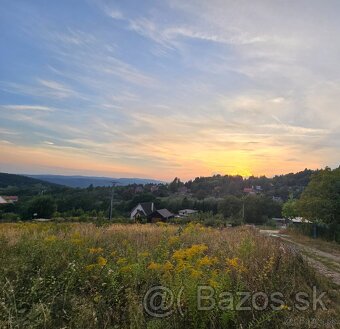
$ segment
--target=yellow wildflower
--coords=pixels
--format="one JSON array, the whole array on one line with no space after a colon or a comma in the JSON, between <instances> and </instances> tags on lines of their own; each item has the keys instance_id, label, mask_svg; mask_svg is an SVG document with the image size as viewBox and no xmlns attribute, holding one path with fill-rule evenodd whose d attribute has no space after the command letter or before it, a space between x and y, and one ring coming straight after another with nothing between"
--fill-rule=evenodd
<instances>
[{"instance_id":1,"label":"yellow wildflower","mask_svg":"<svg viewBox=\"0 0 340 329\"><path fill-rule=\"evenodd\" d=\"M218 261L216 257L212 258L207 256L204 256L204 257L200 259L197 261L197 265L198 267L203 266L210 266L218 262Z\"/></svg>"},{"instance_id":2,"label":"yellow wildflower","mask_svg":"<svg viewBox=\"0 0 340 329\"><path fill-rule=\"evenodd\" d=\"M131 272L132 268L131 265L125 265L127 266L123 266L120 270L122 273L126 273Z\"/></svg>"},{"instance_id":3,"label":"yellow wildflower","mask_svg":"<svg viewBox=\"0 0 340 329\"><path fill-rule=\"evenodd\" d=\"M102 253L103 252L103 248L90 248L89 251L89 253L94 254Z\"/></svg>"},{"instance_id":4,"label":"yellow wildflower","mask_svg":"<svg viewBox=\"0 0 340 329\"><path fill-rule=\"evenodd\" d=\"M169 271L173 269L174 268L173 263L172 265L169 261L165 261L167 262L162 266L162 269L165 271Z\"/></svg>"},{"instance_id":5,"label":"yellow wildflower","mask_svg":"<svg viewBox=\"0 0 340 329\"><path fill-rule=\"evenodd\" d=\"M233 258L227 258L226 261L228 267L239 272L244 272L245 270L245 268L241 262L239 258L235 257Z\"/></svg>"},{"instance_id":6,"label":"yellow wildflower","mask_svg":"<svg viewBox=\"0 0 340 329\"><path fill-rule=\"evenodd\" d=\"M127 263L127 259L122 257L123 258L119 258L117 261L117 264L120 265L126 264Z\"/></svg>"},{"instance_id":7,"label":"yellow wildflower","mask_svg":"<svg viewBox=\"0 0 340 329\"><path fill-rule=\"evenodd\" d=\"M49 235L51 236L47 236L44 240L44 241L49 242L53 242L57 240L57 237L54 235Z\"/></svg>"},{"instance_id":8,"label":"yellow wildflower","mask_svg":"<svg viewBox=\"0 0 340 329\"><path fill-rule=\"evenodd\" d=\"M143 252L139 254L139 256L145 258L150 256L150 253L148 252Z\"/></svg>"},{"instance_id":9,"label":"yellow wildflower","mask_svg":"<svg viewBox=\"0 0 340 329\"><path fill-rule=\"evenodd\" d=\"M173 255L173 258L178 261L180 260L187 259L189 260L193 258L198 255L202 254L204 251L208 249L208 247L204 244L195 244L197 245L192 245L191 247L184 249L180 249L175 251Z\"/></svg>"},{"instance_id":10,"label":"yellow wildflower","mask_svg":"<svg viewBox=\"0 0 340 329\"><path fill-rule=\"evenodd\" d=\"M80 239L81 237L80 233L78 232L76 232L71 235L71 239Z\"/></svg>"},{"instance_id":11,"label":"yellow wildflower","mask_svg":"<svg viewBox=\"0 0 340 329\"><path fill-rule=\"evenodd\" d=\"M210 279L209 278L208 283L211 287L216 289L216 287L217 289L219 285L218 282L212 279Z\"/></svg>"},{"instance_id":12,"label":"yellow wildflower","mask_svg":"<svg viewBox=\"0 0 340 329\"><path fill-rule=\"evenodd\" d=\"M96 269L97 264L92 264L85 266L85 268L86 271L92 271L95 267Z\"/></svg>"},{"instance_id":13,"label":"yellow wildflower","mask_svg":"<svg viewBox=\"0 0 340 329\"><path fill-rule=\"evenodd\" d=\"M196 278L198 278L202 276L202 272L194 269L192 269L191 272L191 277Z\"/></svg>"},{"instance_id":14,"label":"yellow wildflower","mask_svg":"<svg viewBox=\"0 0 340 329\"><path fill-rule=\"evenodd\" d=\"M107 263L107 259L103 258L105 257L99 256L97 260L98 265L102 267L104 267Z\"/></svg>"},{"instance_id":15,"label":"yellow wildflower","mask_svg":"<svg viewBox=\"0 0 340 329\"><path fill-rule=\"evenodd\" d=\"M148 269L155 270L160 270L162 268L161 264L155 262L151 262L148 267Z\"/></svg>"},{"instance_id":16,"label":"yellow wildflower","mask_svg":"<svg viewBox=\"0 0 340 329\"><path fill-rule=\"evenodd\" d=\"M169 241L169 245L173 245L179 242L179 237L175 236L171 236L173 237L170 237L168 241Z\"/></svg>"},{"instance_id":17,"label":"yellow wildflower","mask_svg":"<svg viewBox=\"0 0 340 329\"><path fill-rule=\"evenodd\" d=\"M96 293L96 294L93 299L95 301L93 302L99 303L101 299L102 298L100 294Z\"/></svg>"}]
</instances>

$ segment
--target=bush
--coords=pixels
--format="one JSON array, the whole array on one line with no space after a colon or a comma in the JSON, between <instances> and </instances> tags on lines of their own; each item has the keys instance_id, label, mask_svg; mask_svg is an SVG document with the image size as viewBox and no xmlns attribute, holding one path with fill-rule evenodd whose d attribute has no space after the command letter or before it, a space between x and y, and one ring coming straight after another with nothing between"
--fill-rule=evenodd
<instances>
[{"instance_id":1,"label":"bush","mask_svg":"<svg viewBox=\"0 0 340 329\"><path fill-rule=\"evenodd\" d=\"M52 218L53 215L56 210L56 203L54 199L50 196L39 196L32 199L29 204L28 207L26 215L28 217L24 219L30 218L30 219L34 217L41 218L48 218L46 219Z\"/></svg>"},{"instance_id":2,"label":"bush","mask_svg":"<svg viewBox=\"0 0 340 329\"><path fill-rule=\"evenodd\" d=\"M0 219L4 221L15 221L20 219L19 215L15 213L10 213L11 212L7 213L4 213L0 214Z\"/></svg>"}]
</instances>

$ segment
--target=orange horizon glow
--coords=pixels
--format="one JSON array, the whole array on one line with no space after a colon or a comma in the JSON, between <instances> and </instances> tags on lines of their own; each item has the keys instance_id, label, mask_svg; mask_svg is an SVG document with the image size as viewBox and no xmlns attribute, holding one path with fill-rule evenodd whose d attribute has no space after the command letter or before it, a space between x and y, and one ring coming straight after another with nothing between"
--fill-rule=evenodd
<instances>
[{"instance_id":1,"label":"orange horizon glow","mask_svg":"<svg viewBox=\"0 0 340 329\"><path fill-rule=\"evenodd\" d=\"M80 175L137 178L149 178L158 179L164 181L169 181L178 176L183 182L198 177L204 177L211 176L215 174L226 175L241 175L242 177L257 176L264 176L271 177L275 175L286 174L292 172L299 172L306 168L311 169L318 169L324 167L319 163L310 161L308 166L298 162L277 162L273 159L269 161L256 160L249 155L236 150L232 151L218 152L213 152L207 149L201 153L197 152L193 152L178 160L183 160L182 164L175 170L148 168L142 170L138 166L114 164L104 160L95 159L87 154L79 153L75 155L74 150L64 150L50 149L43 147L37 148L9 145L5 145L0 143L1 149L1 171L6 171L10 173L42 174ZM202 159L198 161L200 155Z\"/></svg>"}]
</instances>

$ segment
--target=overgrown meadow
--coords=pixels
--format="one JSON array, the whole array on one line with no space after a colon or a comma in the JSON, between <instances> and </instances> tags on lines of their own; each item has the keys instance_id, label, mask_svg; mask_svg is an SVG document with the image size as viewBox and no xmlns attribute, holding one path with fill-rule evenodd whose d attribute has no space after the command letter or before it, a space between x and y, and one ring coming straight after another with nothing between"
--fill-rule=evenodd
<instances>
[{"instance_id":1,"label":"overgrown meadow","mask_svg":"<svg viewBox=\"0 0 340 329\"><path fill-rule=\"evenodd\" d=\"M312 286L316 285L319 291L329 288L297 254L278 241L261 235L254 229L242 227L219 230L192 224L182 227L174 225L157 224L111 225L99 227L86 223L17 223L0 225L0 259L1 263L0 278L0 328L206 328L284 328L286 323L295 319L328 319L337 317L332 295L327 295L328 310L314 310L299 311L294 308L294 294L300 290L312 296ZM284 304L278 304L275 310L269 307L264 310L254 309L243 311L221 306L217 297L227 291L236 295L237 291L262 292L269 293L278 291L284 294ZM167 317L152 316L145 311L144 296L149 289L160 284L170 289L176 298ZM198 310L197 289L198 285L207 285L213 289L218 302L208 310ZM300 322L297 328L309 328L310 322ZM259 298L257 306L264 302ZM235 297L235 304L241 301Z\"/></svg>"}]
</instances>

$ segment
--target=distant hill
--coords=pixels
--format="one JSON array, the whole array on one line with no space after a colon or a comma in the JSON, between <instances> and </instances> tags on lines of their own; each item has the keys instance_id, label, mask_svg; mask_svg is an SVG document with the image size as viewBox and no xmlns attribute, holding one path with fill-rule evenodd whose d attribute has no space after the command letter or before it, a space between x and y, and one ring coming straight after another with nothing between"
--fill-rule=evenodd
<instances>
[{"instance_id":1,"label":"distant hill","mask_svg":"<svg viewBox=\"0 0 340 329\"><path fill-rule=\"evenodd\" d=\"M119 186L124 186L132 184L150 184L150 183L154 184L165 183L158 180L151 179L131 178L116 178L102 177L80 176L75 176L53 175L25 175L28 177L37 179L48 182L67 186L77 188L77 187L81 188L85 188L91 185L91 183L94 187L101 186L110 186L113 181L118 183Z\"/></svg>"},{"instance_id":2,"label":"distant hill","mask_svg":"<svg viewBox=\"0 0 340 329\"><path fill-rule=\"evenodd\" d=\"M34 178L29 177L21 175L4 173L0 173L0 188L15 187L19 188L39 185L50 186L55 186L55 184L51 184L51 183Z\"/></svg>"}]
</instances>

